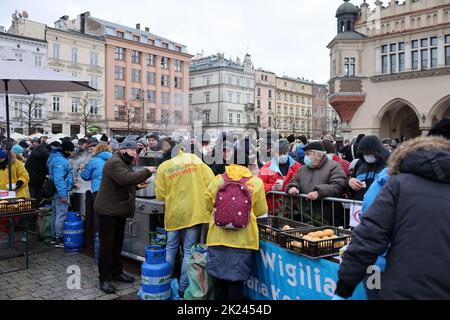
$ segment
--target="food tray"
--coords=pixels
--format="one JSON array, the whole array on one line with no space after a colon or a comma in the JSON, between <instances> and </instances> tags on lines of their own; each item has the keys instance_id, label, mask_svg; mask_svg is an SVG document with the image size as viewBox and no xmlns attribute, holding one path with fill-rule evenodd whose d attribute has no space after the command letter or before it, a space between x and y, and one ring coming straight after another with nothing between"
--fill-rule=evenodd
<instances>
[{"instance_id":1,"label":"food tray","mask_svg":"<svg viewBox=\"0 0 450 320\"><path fill-rule=\"evenodd\" d=\"M279 236L282 231L283 226L287 225L293 229L312 228L312 226L307 224L302 223L285 218L279 217L275 217L261 218L257 219L259 234L260 239L275 243L280 244Z\"/></svg>"},{"instance_id":2,"label":"food tray","mask_svg":"<svg viewBox=\"0 0 450 320\"><path fill-rule=\"evenodd\" d=\"M10 199L4 199L0 200L0 216L3 214L9 214L25 212L30 211L37 210L38 208L37 200L36 199L26 198L12 198Z\"/></svg>"},{"instance_id":3,"label":"food tray","mask_svg":"<svg viewBox=\"0 0 450 320\"><path fill-rule=\"evenodd\" d=\"M288 250L305 256L309 258L316 259L332 256L339 254L339 250L350 242L352 233L351 231L328 226L318 227L306 229L285 231L280 234L280 245ZM301 238L311 232L322 231L329 229L334 231L338 238L316 241L312 241Z\"/></svg>"}]
</instances>

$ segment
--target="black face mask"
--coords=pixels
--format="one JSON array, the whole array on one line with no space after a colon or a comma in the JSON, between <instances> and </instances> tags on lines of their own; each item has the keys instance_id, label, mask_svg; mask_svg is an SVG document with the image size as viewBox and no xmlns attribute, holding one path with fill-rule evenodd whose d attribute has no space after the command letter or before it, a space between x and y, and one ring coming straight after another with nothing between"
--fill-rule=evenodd
<instances>
[{"instance_id":1,"label":"black face mask","mask_svg":"<svg viewBox=\"0 0 450 320\"><path fill-rule=\"evenodd\" d=\"M123 154L124 158L131 163L135 158L132 156L131 156L126 152L124 153Z\"/></svg>"}]
</instances>

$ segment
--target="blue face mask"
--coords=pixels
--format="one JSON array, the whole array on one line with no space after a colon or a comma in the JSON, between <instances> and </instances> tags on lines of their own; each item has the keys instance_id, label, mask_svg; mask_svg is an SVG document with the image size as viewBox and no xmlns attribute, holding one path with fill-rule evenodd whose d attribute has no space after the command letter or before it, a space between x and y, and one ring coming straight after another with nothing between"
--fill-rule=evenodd
<instances>
[{"instance_id":1,"label":"blue face mask","mask_svg":"<svg viewBox=\"0 0 450 320\"><path fill-rule=\"evenodd\" d=\"M278 160L280 164L286 164L288 161L288 155L282 155L278 157Z\"/></svg>"},{"instance_id":2,"label":"blue face mask","mask_svg":"<svg viewBox=\"0 0 450 320\"><path fill-rule=\"evenodd\" d=\"M304 159L305 165L310 168L312 168L313 164L313 160L308 156L305 156Z\"/></svg>"}]
</instances>

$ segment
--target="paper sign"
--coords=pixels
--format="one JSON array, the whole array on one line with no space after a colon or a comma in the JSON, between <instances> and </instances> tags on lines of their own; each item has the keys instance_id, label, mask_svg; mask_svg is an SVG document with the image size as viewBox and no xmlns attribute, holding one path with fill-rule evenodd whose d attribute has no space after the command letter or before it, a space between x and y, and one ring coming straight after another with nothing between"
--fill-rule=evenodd
<instances>
[{"instance_id":1,"label":"paper sign","mask_svg":"<svg viewBox=\"0 0 450 320\"><path fill-rule=\"evenodd\" d=\"M360 219L362 211L362 206L358 204L351 204L350 209L350 227L355 227L359 225L360 223Z\"/></svg>"}]
</instances>

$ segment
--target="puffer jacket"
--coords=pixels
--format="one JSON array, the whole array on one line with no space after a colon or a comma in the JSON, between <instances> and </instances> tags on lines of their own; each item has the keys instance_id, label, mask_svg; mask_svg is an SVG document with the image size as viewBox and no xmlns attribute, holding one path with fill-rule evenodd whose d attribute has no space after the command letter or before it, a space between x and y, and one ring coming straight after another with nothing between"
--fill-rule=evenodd
<instances>
[{"instance_id":1,"label":"puffer jacket","mask_svg":"<svg viewBox=\"0 0 450 320\"><path fill-rule=\"evenodd\" d=\"M112 153L107 151L103 151L94 156L83 170L80 175L83 180L87 181L91 181L91 189L93 193L98 192L101 182L102 178L103 168L107 160L112 157Z\"/></svg>"},{"instance_id":2,"label":"puffer jacket","mask_svg":"<svg viewBox=\"0 0 450 320\"><path fill-rule=\"evenodd\" d=\"M30 178L29 185L38 190L41 189L42 186L48 173L47 163L51 149L50 145L43 143L34 149L29 155L25 163L25 167L29 174Z\"/></svg>"},{"instance_id":3,"label":"puffer jacket","mask_svg":"<svg viewBox=\"0 0 450 320\"><path fill-rule=\"evenodd\" d=\"M136 189L137 185L145 182L153 174L148 170L142 170L137 172L133 172L131 166L131 162L127 159L118 151L110 158L106 162L103 169L103 173L99 191L96 197L94 205L94 210L100 215L129 218L134 216L135 210Z\"/></svg>"},{"instance_id":4,"label":"puffer jacket","mask_svg":"<svg viewBox=\"0 0 450 320\"><path fill-rule=\"evenodd\" d=\"M386 269L381 275L381 287L378 295L380 299L396 300L407 299L448 299L450 295L450 278L447 273L450 262L450 251L448 247L450 240L450 141L440 137L419 137L405 143L392 154L388 164L390 177L388 182L380 191L375 201L361 218L361 224L354 230L351 243L345 253L339 271L339 280L337 285L336 294L345 298L350 297L358 284L366 275L366 270L389 246Z\"/></svg>"},{"instance_id":5,"label":"puffer jacket","mask_svg":"<svg viewBox=\"0 0 450 320\"><path fill-rule=\"evenodd\" d=\"M48 165L49 177L54 183L56 190L55 198L63 198L68 196L73 188L74 182L73 173L70 167L69 161L63 154L62 149L56 148L51 151L48 161Z\"/></svg>"},{"instance_id":6,"label":"puffer jacket","mask_svg":"<svg viewBox=\"0 0 450 320\"><path fill-rule=\"evenodd\" d=\"M360 191L352 191L353 199L356 200L362 201L364 197L365 192L369 189L371 185L378 177L381 171L386 168L388 159L390 154L384 147L381 141L378 137L374 136L365 136L361 141L358 146L358 154L357 158L359 159L351 176L352 178L356 178L361 181L366 183L366 188L361 189ZM376 155L377 159L377 163L369 164L364 160L363 153L368 153Z\"/></svg>"},{"instance_id":7,"label":"puffer jacket","mask_svg":"<svg viewBox=\"0 0 450 320\"><path fill-rule=\"evenodd\" d=\"M344 193L346 186L347 178L342 168L339 163L330 160L325 156L320 164L317 168L310 168L306 166L302 166L297 173L292 181L287 186L286 191L289 191L290 188L295 187L299 190L301 194L307 194L314 191L318 192L320 198L331 197L339 197Z\"/></svg>"}]
</instances>

